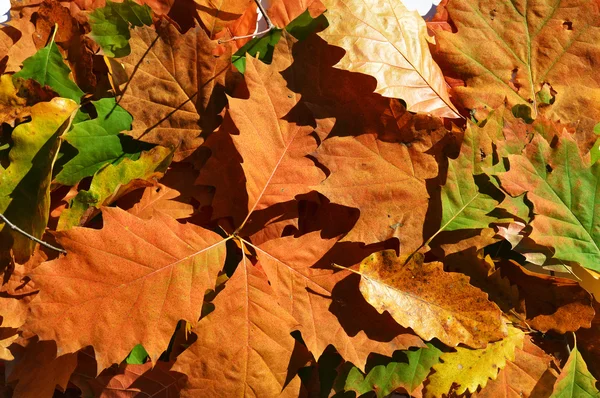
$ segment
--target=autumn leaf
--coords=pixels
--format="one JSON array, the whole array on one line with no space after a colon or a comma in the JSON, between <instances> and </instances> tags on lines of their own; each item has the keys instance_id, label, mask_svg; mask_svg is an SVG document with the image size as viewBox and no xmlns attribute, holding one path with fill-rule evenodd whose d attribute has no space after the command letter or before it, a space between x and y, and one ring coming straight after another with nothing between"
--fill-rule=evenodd
<instances>
[{"instance_id":1,"label":"autumn leaf","mask_svg":"<svg viewBox=\"0 0 600 398\"><path fill-rule=\"evenodd\" d=\"M267 241L255 247L261 264L275 292L279 304L295 318L304 341L315 357L319 357L330 343L334 345L346 360L363 370L369 352L376 352L385 355L391 355L394 351L424 345L419 338L400 328L394 328L392 324L368 316L368 303L363 315L370 321L358 322L358 326L352 326L353 332L349 334L337 319L344 315L333 313L336 302L341 302L342 308L348 305L335 289L336 285L341 283L348 274L342 273L335 273L330 269L317 267L316 264L335 243L337 239L325 240L319 237L319 232L313 232L296 239L284 237ZM373 328L369 328L369 323L379 326L375 330L386 325L389 332L370 340L369 335L375 335ZM346 320L346 329L350 326Z\"/></svg>"},{"instance_id":2,"label":"autumn leaf","mask_svg":"<svg viewBox=\"0 0 600 398\"><path fill-rule=\"evenodd\" d=\"M590 61L599 59L597 19L600 11L596 2L585 2L573 4L543 0L521 4L503 3L491 0L480 1L469 0L465 1L449 1L446 7L450 19L457 28L457 33L435 31L438 45L434 54L448 76L464 80L465 86L454 87L453 93L462 106L472 109L495 109L507 99L509 108L519 104L533 107L533 117L542 112L544 104L539 101L537 94L545 82L558 92L556 102L550 106L550 113L562 119L561 98L565 98L568 104L575 104L588 97L599 88L597 83L587 77L594 74ZM575 107L569 114L570 120L575 120L589 110Z\"/></svg>"},{"instance_id":3,"label":"autumn leaf","mask_svg":"<svg viewBox=\"0 0 600 398\"><path fill-rule=\"evenodd\" d=\"M155 187L149 187L145 189L141 199L129 212L140 218L147 219L151 218L155 211L160 211L176 219L182 219L191 216L194 211L194 207L187 203L180 201L174 199L180 198L180 193L176 190L160 184Z\"/></svg>"},{"instance_id":4,"label":"autumn leaf","mask_svg":"<svg viewBox=\"0 0 600 398\"><path fill-rule=\"evenodd\" d=\"M319 35L331 44L343 47L347 53L336 66L347 70L369 74L377 79L377 93L387 97L403 99L407 104L408 111L430 113L435 116L454 118L461 117L449 99L448 90L441 71L432 59L428 46L429 39L425 22L416 11L409 12L401 1L381 3L375 0L369 0L365 3L357 0L326 0L327 16L330 26Z\"/></svg>"},{"instance_id":5,"label":"autumn leaf","mask_svg":"<svg viewBox=\"0 0 600 398\"><path fill-rule=\"evenodd\" d=\"M161 176L171 162L172 151L163 147L156 147L149 151L142 153L139 159L125 159L117 164L109 164L95 174L88 190L80 190L77 194L69 203L69 208L62 212L58 224L58 230L64 230L76 226L83 225L91 216L90 211L110 204L123 195L135 188L151 184L150 180Z\"/></svg>"},{"instance_id":6,"label":"autumn leaf","mask_svg":"<svg viewBox=\"0 0 600 398\"><path fill-rule=\"evenodd\" d=\"M47 46L39 50L32 56L23 61L23 68L18 72L13 75L13 81L18 83L18 79L32 79L39 83L42 87L48 86L62 97L71 99L79 104L80 100L84 93L69 77L71 71L69 67L65 64L61 54L58 49L56 43L52 40Z\"/></svg>"},{"instance_id":7,"label":"autumn leaf","mask_svg":"<svg viewBox=\"0 0 600 398\"><path fill-rule=\"evenodd\" d=\"M375 253L363 260L360 266L361 284L361 293L379 312L388 311L398 323L405 327L411 327L423 340L430 340L435 337L447 345L452 347L462 343L475 348L484 348L488 342L502 339L506 334L502 313L496 305L487 300L487 295L469 284L468 278L456 273L444 273L441 263L424 263L421 255L416 254L407 262L407 257L396 257L393 250Z\"/></svg>"},{"instance_id":8,"label":"autumn leaf","mask_svg":"<svg viewBox=\"0 0 600 398\"><path fill-rule=\"evenodd\" d=\"M49 102L36 104L31 109L31 122L21 124L15 128L12 134L13 145L8 156L10 164L5 168L0 168L0 211L16 225L37 238L41 238L48 220L50 201L50 184L54 162L60 143L60 137L69 126L71 116L77 108L76 103L68 99L56 98ZM16 232L12 232L14 241L13 250L18 257L28 258L33 251L35 242ZM3 234L7 232L7 227L3 224Z\"/></svg>"},{"instance_id":9,"label":"autumn leaf","mask_svg":"<svg viewBox=\"0 0 600 398\"><path fill-rule=\"evenodd\" d=\"M559 376L554 387L551 398L590 397L596 398L600 396L600 391L595 387L596 380L589 372L587 366L575 345L571 351L570 355Z\"/></svg>"},{"instance_id":10,"label":"autumn leaf","mask_svg":"<svg viewBox=\"0 0 600 398\"><path fill-rule=\"evenodd\" d=\"M219 32L225 25L239 18L250 4L252 0L195 0L197 7L199 16L203 24L206 28L210 37L212 38L214 34Z\"/></svg>"},{"instance_id":11,"label":"autumn leaf","mask_svg":"<svg viewBox=\"0 0 600 398\"><path fill-rule=\"evenodd\" d=\"M66 389L69 379L77 364L77 355L70 353L57 356L56 344L51 341L41 341L33 337L17 347L13 346L15 360L7 364L7 382L16 383L13 396L26 398L47 397L52 396L56 387L60 386L62 390Z\"/></svg>"},{"instance_id":12,"label":"autumn leaf","mask_svg":"<svg viewBox=\"0 0 600 398\"><path fill-rule=\"evenodd\" d=\"M142 344L154 362L166 348L177 323L182 318L194 323L199 318L201 306L206 289L213 288L218 271L222 268L225 255L224 239L210 231L190 225L183 225L158 212L151 220L142 220L119 209L104 209L104 227L100 230L79 228L57 233L57 240L70 254L37 267L30 275L41 292L31 305L32 311L25 327L44 339L56 340L60 354L74 352L89 345L93 345L99 370L122 361L136 344ZM141 328L145 331L141 336L135 331Z\"/></svg>"},{"instance_id":13,"label":"autumn leaf","mask_svg":"<svg viewBox=\"0 0 600 398\"><path fill-rule=\"evenodd\" d=\"M174 26L167 24L158 26L156 31L145 27L134 30L131 41L132 54L122 59L130 80L123 96L119 104L133 116L133 129L128 134L139 140L156 144L177 147L175 160L179 161L188 156L201 145L204 140L200 135L205 129L208 134L215 128L216 116L207 111L216 100L213 96L217 95L215 89L219 84L224 85L226 72L229 68L229 58L226 53L218 57L212 56L216 44L210 41L202 29L197 27L182 35ZM181 64L194 64L194 69L179 68Z\"/></svg>"},{"instance_id":14,"label":"autumn leaf","mask_svg":"<svg viewBox=\"0 0 600 398\"><path fill-rule=\"evenodd\" d=\"M411 393L425 380L433 365L439 363L439 358L442 352L430 343L427 343L427 348L420 348L415 351L401 351L407 358L409 362L399 362L393 361L386 365L378 365L371 369L367 375L363 375L358 369L352 368L347 376L344 389L354 391L361 395L375 390L378 398L386 397L397 389L402 388Z\"/></svg>"},{"instance_id":15,"label":"autumn leaf","mask_svg":"<svg viewBox=\"0 0 600 398\"><path fill-rule=\"evenodd\" d=\"M215 310L200 321L194 331L198 336L196 342L178 358L173 369L189 376L182 392L182 397L211 396L225 395L230 396L297 396L299 384L294 383L286 387L288 368L294 349L295 342L290 333L294 330L296 323L293 317L279 305L264 273L258 267L253 265L244 257L234 274L227 282L224 290L214 300Z\"/></svg>"},{"instance_id":16,"label":"autumn leaf","mask_svg":"<svg viewBox=\"0 0 600 398\"><path fill-rule=\"evenodd\" d=\"M581 157L574 141L568 137L562 138L554 149L542 136L535 136L522 155L509 155L510 170L498 175L503 188L513 196L527 192L526 196L533 204L535 215L531 225L533 230L529 236L538 244L552 248L556 259L568 262L575 262L586 268L599 271L600 241L596 226L598 222L595 209L598 205L593 194L599 185L596 180L600 177L599 164L588 166Z\"/></svg>"},{"instance_id":17,"label":"autumn leaf","mask_svg":"<svg viewBox=\"0 0 600 398\"><path fill-rule=\"evenodd\" d=\"M55 182L66 185L74 185L85 177L92 176L105 165L117 163L124 158L136 156L133 154L129 154L125 152L119 136L120 132L131 129L132 117L111 98L106 98L93 102L97 116L94 120L85 114L80 113L81 117L73 123L71 130L66 133L63 138L77 150L77 154L63 164L62 168L55 178Z\"/></svg>"},{"instance_id":18,"label":"autumn leaf","mask_svg":"<svg viewBox=\"0 0 600 398\"><path fill-rule=\"evenodd\" d=\"M0 76L0 122L14 125L15 118L17 117L20 112L24 111L26 104L26 99L18 96L18 89L13 85L12 77L8 74L4 74Z\"/></svg>"},{"instance_id":19,"label":"autumn leaf","mask_svg":"<svg viewBox=\"0 0 600 398\"><path fill-rule=\"evenodd\" d=\"M460 395L467 391L474 393L480 385L484 389L489 379L497 379L498 370L504 368L508 361L514 360L516 348L522 348L525 334L518 329L511 327L508 331L508 336L497 342L491 343L486 347L475 350L459 347L456 351L442 354L440 358L443 362L432 366L435 371L429 378L429 383L425 389L425 398L440 397L449 392L454 382L458 385L455 392Z\"/></svg>"},{"instance_id":20,"label":"autumn leaf","mask_svg":"<svg viewBox=\"0 0 600 398\"><path fill-rule=\"evenodd\" d=\"M146 5L142 6L131 0L124 0L121 4L107 0L104 7L95 9L89 16L91 29L90 37L99 44L106 56L119 58L129 55L131 49L129 44L130 34L130 27L137 27L148 26L152 24L152 15L150 7Z\"/></svg>"},{"instance_id":21,"label":"autumn leaf","mask_svg":"<svg viewBox=\"0 0 600 398\"><path fill-rule=\"evenodd\" d=\"M515 348L515 356L514 360L507 360L506 366L500 370L496 379L488 381L487 386L473 396L478 398L508 398L520 396L530 397L550 395L556 378L552 372L550 365L551 357L547 354L539 347L534 344L530 336L525 336L522 350L519 346Z\"/></svg>"}]
</instances>

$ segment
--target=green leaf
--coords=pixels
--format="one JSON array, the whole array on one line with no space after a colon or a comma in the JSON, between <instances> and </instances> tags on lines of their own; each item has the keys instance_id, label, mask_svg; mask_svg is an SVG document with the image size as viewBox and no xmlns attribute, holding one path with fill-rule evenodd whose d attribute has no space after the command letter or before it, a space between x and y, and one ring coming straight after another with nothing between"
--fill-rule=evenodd
<instances>
[{"instance_id":1,"label":"green leaf","mask_svg":"<svg viewBox=\"0 0 600 398\"><path fill-rule=\"evenodd\" d=\"M100 45L106 56L117 58L129 55L131 51L129 43L130 35L130 28L133 26L140 27L145 25L149 27L152 23L152 17L151 8L146 5L140 6L132 0L126 0L122 3L117 3L107 0L105 7L98 8L90 14L90 22L91 30L90 37Z\"/></svg>"},{"instance_id":2,"label":"green leaf","mask_svg":"<svg viewBox=\"0 0 600 398\"><path fill-rule=\"evenodd\" d=\"M32 79L44 86L48 86L60 96L64 98L69 98L79 104L81 97L84 93L69 77L71 70L64 62L62 57L55 42L51 41L47 46L39 50L32 56L23 61L23 68L18 72L13 75L13 80L17 85L18 79Z\"/></svg>"},{"instance_id":3,"label":"green leaf","mask_svg":"<svg viewBox=\"0 0 600 398\"><path fill-rule=\"evenodd\" d=\"M0 211L17 226L39 239L45 231L48 219L50 204L50 186L53 164L60 145L60 136L69 126L70 118L77 108L77 104L69 99L55 98L49 102L38 103L31 108L31 121L17 126L12 133L13 144L9 154L9 166L5 169L0 166ZM21 234L13 233L14 242L13 250L17 256L27 257L33 250L35 243ZM6 232L5 224L0 224L0 231ZM1 242L5 237L0 237Z\"/></svg>"},{"instance_id":4,"label":"green leaf","mask_svg":"<svg viewBox=\"0 0 600 398\"><path fill-rule=\"evenodd\" d=\"M106 98L93 102L97 113L97 118L90 120L88 115L80 110L77 115L78 122L74 122L70 131L64 135L65 140L79 152L64 164L62 169L56 177L55 182L65 185L74 185L82 179L93 175L105 165L119 161L126 157L132 157L124 151L119 133L130 129L133 119L131 115L121 107L117 105L115 98Z\"/></svg>"},{"instance_id":5,"label":"green leaf","mask_svg":"<svg viewBox=\"0 0 600 398\"><path fill-rule=\"evenodd\" d=\"M596 380L589 371L585 362L578 350L574 347L555 384L551 398L596 398L600 397L600 391L595 387Z\"/></svg>"},{"instance_id":6,"label":"green leaf","mask_svg":"<svg viewBox=\"0 0 600 398\"><path fill-rule=\"evenodd\" d=\"M590 150L591 162L592 164L597 162L600 158L600 138L598 138L591 149ZM599 123L594 126L593 132L597 135L600 136L600 123Z\"/></svg>"},{"instance_id":7,"label":"green leaf","mask_svg":"<svg viewBox=\"0 0 600 398\"><path fill-rule=\"evenodd\" d=\"M448 231L463 229L478 229L487 228L490 223L497 221L497 218L489 215L499 204L497 200L487 194L481 192L475 180L475 176L483 173L483 169L492 166L492 146L493 138L486 134L475 125L469 122L458 158L449 160L447 180L442 189L442 213L441 230Z\"/></svg>"},{"instance_id":8,"label":"green leaf","mask_svg":"<svg viewBox=\"0 0 600 398\"><path fill-rule=\"evenodd\" d=\"M344 389L354 391L361 395L372 391L376 392L378 398L382 398L387 396L397 389L401 387L412 393L425 379L429 373L432 366L439 363L439 359L442 352L430 343L427 343L427 348L421 348L415 351L406 350L401 352L408 357L408 362L398 362L394 361L386 365L378 365L372 368L366 376L357 368L353 367L350 371L347 377Z\"/></svg>"},{"instance_id":9,"label":"green leaf","mask_svg":"<svg viewBox=\"0 0 600 398\"><path fill-rule=\"evenodd\" d=\"M137 344L132 350L126 359L126 363L128 364L139 365L145 364L148 357L148 354L144 348L141 344Z\"/></svg>"},{"instance_id":10,"label":"green leaf","mask_svg":"<svg viewBox=\"0 0 600 398\"><path fill-rule=\"evenodd\" d=\"M554 249L554 258L568 262L574 262L592 270L600 271L600 163L595 163L590 167L581 157L577 144L570 137L561 138L553 148L541 135L536 135L530 144L526 146L522 154L508 156L510 167L508 172L498 174L502 187L513 196L525 193L528 200L532 203L535 216L531 223L532 231L530 236L537 244Z\"/></svg>"},{"instance_id":11,"label":"green leaf","mask_svg":"<svg viewBox=\"0 0 600 398\"><path fill-rule=\"evenodd\" d=\"M81 190L72 200L68 209L63 211L59 220L57 230L64 230L79 225L82 218L91 207L99 208L109 204L128 191L136 187L136 180L149 180L153 178L160 178L170 163L172 158L173 151L167 148L158 146L147 152L142 153L138 160L126 159L117 164L110 164L98 171L93 178L89 190Z\"/></svg>"},{"instance_id":12,"label":"green leaf","mask_svg":"<svg viewBox=\"0 0 600 398\"><path fill-rule=\"evenodd\" d=\"M247 43L232 55L232 62L241 73L245 73L246 59L246 53L253 57L257 57L264 63L270 64L272 60L274 48L281 38L282 33L282 29L275 28L263 36L255 38ZM304 40L312 33L323 29L329 25L323 13L315 18L311 17L310 12L306 10L286 26L286 31L299 40Z\"/></svg>"}]
</instances>

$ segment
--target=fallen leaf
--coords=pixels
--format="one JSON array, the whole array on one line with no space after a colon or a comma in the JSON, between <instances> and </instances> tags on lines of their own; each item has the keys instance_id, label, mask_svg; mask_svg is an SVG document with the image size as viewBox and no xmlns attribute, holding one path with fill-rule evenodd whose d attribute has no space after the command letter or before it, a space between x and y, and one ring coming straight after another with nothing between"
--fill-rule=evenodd
<instances>
[{"instance_id":1,"label":"fallen leaf","mask_svg":"<svg viewBox=\"0 0 600 398\"><path fill-rule=\"evenodd\" d=\"M375 0L362 1L356 0L326 0L327 16L330 26L319 35L331 44L343 47L347 53L336 66L347 70L369 74L377 79L377 93L387 97L403 99L407 104L408 111L428 113L438 117L461 118L449 97L447 87L440 69L431 56L428 46L429 39L425 22L416 11L408 11L402 2L379 2Z\"/></svg>"},{"instance_id":2,"label":"fallen leaf","mask_svg":"<svg viewBox=\"0 0 600 398\"><path fill-rule=\"evenodd\" d=\"M225 252L224 239L210 231L190 225L183 225L158 212L151 220L141 220L120 209L103 209L104 227L100 230L79 228L57 233L57 240L69 254L56 260L42 264L33 271L31 276L40 292L31 306L32 310L24 329L33 331L42 338L56 340L59 354L71 353L89 345L93 346L100 371L114 363L120 363L136 344L142 344L154 363L166 348L176 325L181 318L194 323L198 318L206 289L213 288L218 271L223 267ZM141 336L136 330L145 330Z\"/></svg>"},{"instance_id":3,"label":"fallen leaf","mask_svg":"<svg viewBox=\"0 0 600 398\"><path fill-rule=\"evenodd\" d=\"M593 398L600 396L600 391L595 387L596 379L590 374L586 364L583 359L576 346L571 351L567 362L564 366L556 382L551 398L562 398L579 397L584 398L588 397Z\"/></svg>"},{"instance_id":4,"label":"fallen leaf","mask_svg":"<svg viewBox=\"0 0 600 398\"><path fill-rule=\"evenodd\" d=\"M474 350L458 347L456 351L442 354L440 358L443 362L432 366L435 371L429 378L429 382L425 390L424 398L439 397L450 393L453 383L457 384L456 389L452 391L459 395L468 391L473 394L479 387L485 388L489 379L496 380L499 370L505 368L507 361L513 361L515 357L515 350L523 347L525 335L521 330L512 327L508 329L508 336L501 340L490 344L486 347Z\"/></svg>"},{"instance_id":5,"label":"fallen leaf","mask_svg":"<svg viewBox=\"0 0 600 398\"><path fill-rule=\"evenodd\" d=\"M406 262L407 256L398 258L393 250L386 250L374 254L364 259L360 266L361 284L361 293L379 312L388 311L400 325L411 328L424 340L438 339L452 348L460 343L476 348L483 348L490 342L506 337L506 326L502 318L502 311L493 303L487 300L487 294L470 285L467 277L457 273L444 273L441 263L424 263L422 255L416 254Z\"/></svg>"}]
</instances>

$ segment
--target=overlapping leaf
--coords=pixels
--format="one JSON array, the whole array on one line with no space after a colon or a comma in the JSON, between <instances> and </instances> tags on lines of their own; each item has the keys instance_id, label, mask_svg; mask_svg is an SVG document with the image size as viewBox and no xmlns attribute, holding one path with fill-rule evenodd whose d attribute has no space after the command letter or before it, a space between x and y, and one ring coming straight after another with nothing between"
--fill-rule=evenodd
<instances>
[{"instance_id":1,"label":"overlapping leaf","mask_svg":"<svg viewBox=\"0 0 600 398\"><path fill-rule=\"evenodd\" d=\"M56 340L60 354L74 352L89 345L93 346L100 370L122 360L136 344L142 344L154 362L167 347L171 336L180 318L194 323L199 317L205 289L213 288L218 272L223 266L225 251L224 239L212 232L190 225L183 225L158 212L150 221L142 220L119 209L104 209L104 227L100 230L77 228L57 234L57 240L70 254L39 266L33 271L32 277L41 291L32 305L32 312L25 327L45 339Z\"/></svg>"},{"instance_id":2,"label":"overlapping leaf","mask_svg":"<svg viewBox=\"0 0 600 398\"><path fill-rule=\"evenodd\" d=\"M337 67L374 76L377 80L377 92L387 97L400 98L406 102L409 111L430 113L436 116L454 118L460 117L449 97L447 87L440 69L433 60L429 51L427 29L424 21L416 11L409 12L401 1L391 2L348 0L326 0L327 14L330 26L319 35L332 44L343 47L347 53L338 64Z\"/></svg>"}]
</instances>

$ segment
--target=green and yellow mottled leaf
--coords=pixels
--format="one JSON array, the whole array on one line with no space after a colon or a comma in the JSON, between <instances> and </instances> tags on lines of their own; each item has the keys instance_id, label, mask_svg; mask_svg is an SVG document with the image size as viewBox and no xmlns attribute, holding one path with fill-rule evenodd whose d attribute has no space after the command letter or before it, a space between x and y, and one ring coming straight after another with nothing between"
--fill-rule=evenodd
<instances>
[{"instance_id":1,"label":"green and yellow mottled leaf","mask_svg":"<svg viewBox=\"0 0 600 398\"><path fill-rule=\"evenodd\" d=\"M148 180L161 177L172 159L172 151L164 147L156 147L151 150L142 154L138 160L126 159L115 165L111 164L97 172L94 176L89 190L79 191L77 195L70 203L70 207L61 213L57 230L65 230L81 224L82 218L92 207L97 208L109 204L132 189L146 185Z\"/></svg>"},{"instance_id":2,"label":"green and yellow mottled leaf","mask_svg":"<svg viewBox=\"0 0 600 398\"><path fill-rule=\"evenodd\" d=\"M555 384L551 398L596 398L600 397L600 392L596 386L596 380L589 371L586 364L577 347L574 347Z\"/></svg>"},{"instance_id":3,"label":"green and yellow mottled leaf","mask_svg":"<svg viewBox=\"0 0 600 398\"><path fill-rule=\"evenodd\" d=\"M71 117L77 108L77 104L72 100L61 98L55 98L51 101L37 104L31 108L31 121L17 126L12 133L13 144L9 154L9 164L5 169L0 167L0 211L14 224L37 238L41 238L45 230L49 215L50 199L50 186L53 165L60 145L60 137L69 126ZM18 257L26 257L32 252L35 242L17 233L12 233L14 241L12 248ZM8 230L4 224L0 224L3 234Z\"/></svg>"}]
</instances>

